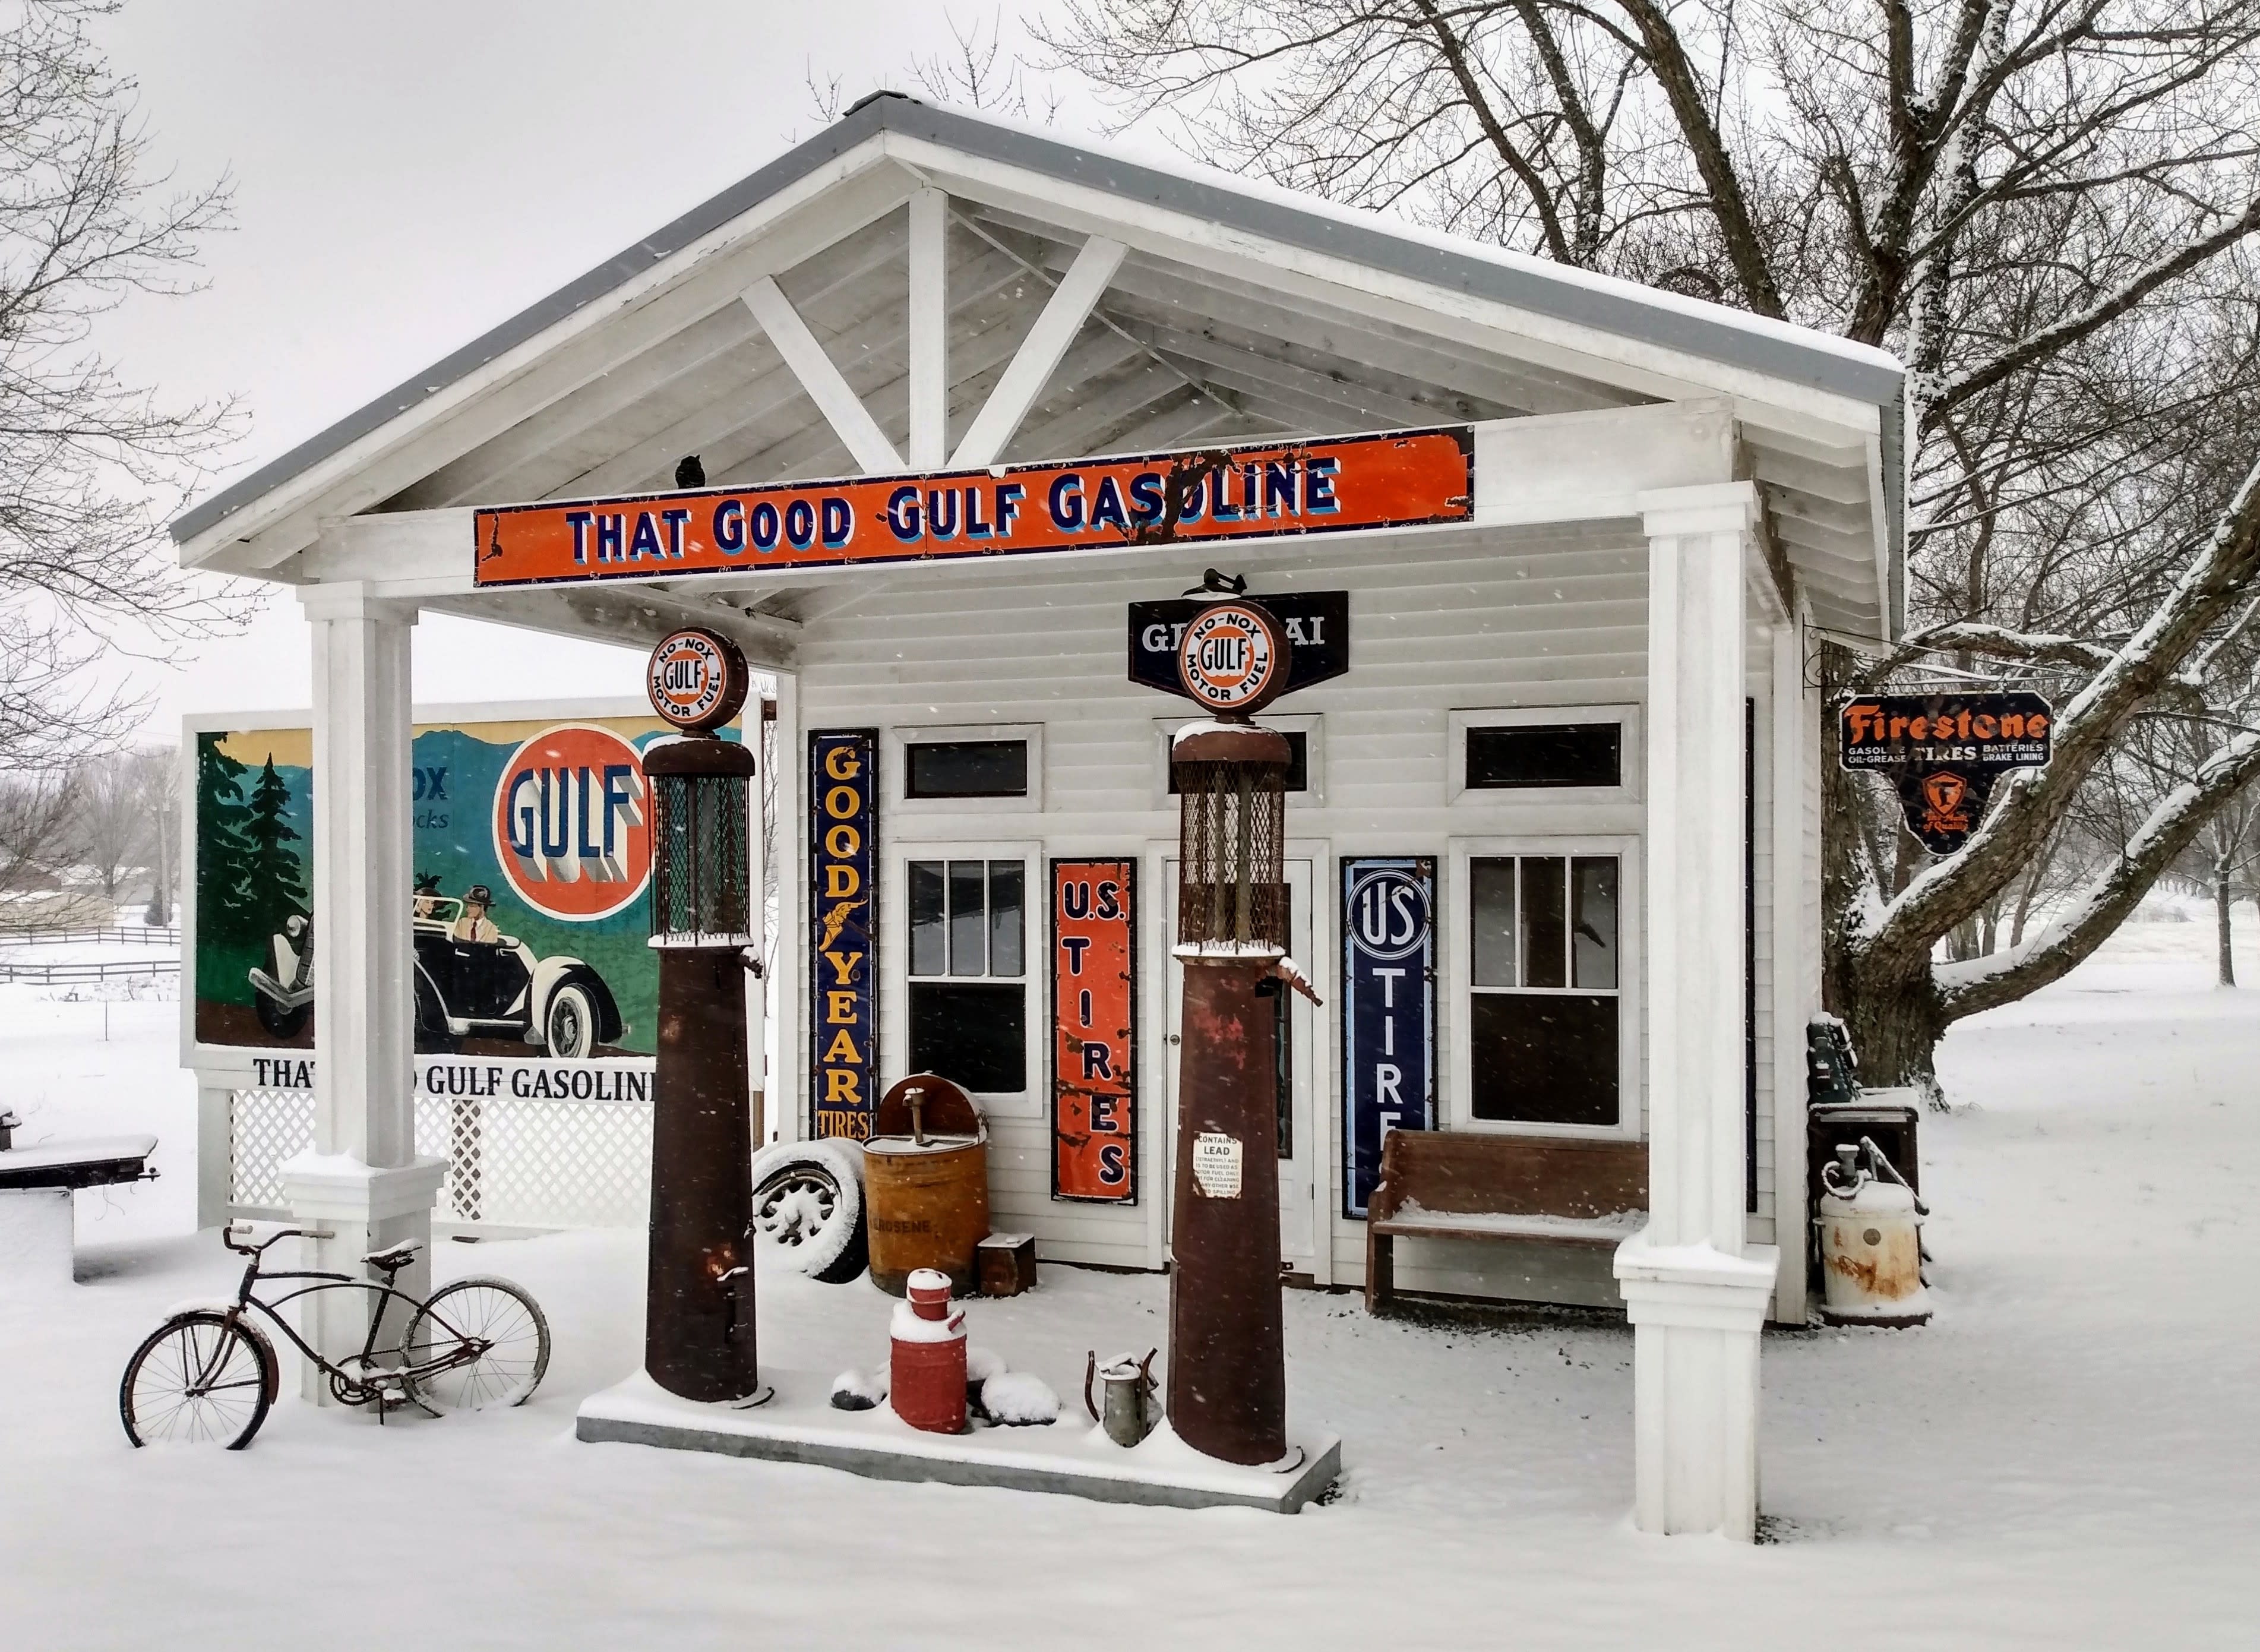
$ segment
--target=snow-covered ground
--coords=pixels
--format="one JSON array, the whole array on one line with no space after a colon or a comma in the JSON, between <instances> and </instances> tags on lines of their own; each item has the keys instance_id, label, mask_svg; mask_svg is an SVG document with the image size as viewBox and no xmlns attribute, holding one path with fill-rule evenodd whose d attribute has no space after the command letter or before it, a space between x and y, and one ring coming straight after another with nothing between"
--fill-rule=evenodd
<instances>
[{"instance_id":1,"label":"snow-covered ground","mask_svg":"<svg viewBox=\"0 0 2260 1652\"><path fill-rule=\"evenodd\" d=\"M454 1648L1661 1647L2246 1648L2260 1642L2251 1597L2260 1558L2260 991L2211 989L2209 925L2136 927L2056 989L1957 1029L1944 1049L1944 1078L1963 1111L1924 1124L1938 1319L1925 1331L1776 1335L1764 1348L1765 1504L1777 1542L1751 1548L1630 1532L1630 1337L1607 1326L1441 1328L1370 1320L1351 1296L1290 1295L1287 1321L1294 1410L1342 1434L1349 1471L1339 1502L1297 1517L1106 1507L1027 1494L865 1482L835 1472L573 1441L575 1403L638 1362L642 1256L633 1233L441 1248L440 1272L501 1271L529 1285L551 1316L558 1352L540 1395L521 1412L388 1426L285 1400L247 1453L134 1453L118 1428L115 1386L128 1351L171 1303L228 1288L232 1262L192 1220L192 1088L173 1068L175 1005L147 1003L82 1004L0 986L0 1096L28 1116L26 1135L154 1129L167 1180L80 1200L80 1285L63 1306L0 1300L0 1645L11 1648L355 1647L426 1641ZM971 1308L976 1339L1078 1401L1083 1359L1161 1341L1166 1282L1050 1268L1035 1296ZM764 1273L761 1330L768 1359L829 1371L880 1357L887 1307L876 1292Z\"/></svg>"}]
</instances>

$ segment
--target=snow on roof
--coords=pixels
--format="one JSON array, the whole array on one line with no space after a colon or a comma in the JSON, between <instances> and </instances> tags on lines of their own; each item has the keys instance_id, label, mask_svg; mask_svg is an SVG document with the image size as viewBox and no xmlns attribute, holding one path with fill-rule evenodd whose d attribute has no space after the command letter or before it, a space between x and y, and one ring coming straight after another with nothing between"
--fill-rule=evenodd
<instances>
[{"instance_id":1,"label":"snow on roof","mask_svg":"<svg viewBox=\"0 0 2260 1652\"><path fill-rule=\"evenodd\" d=\"M1027 124L883 92L865 99L832 125L311 438L182 512L169 526L181 544L393 419L874 137L889 132L1030 171L1421 282L1884 406L1887 427L1895 425L1904 370L1891 354L1828 334L1421 227L1367 210L1340 206L1140 146L1069 139Z\"/></svg>"}]
</instances>

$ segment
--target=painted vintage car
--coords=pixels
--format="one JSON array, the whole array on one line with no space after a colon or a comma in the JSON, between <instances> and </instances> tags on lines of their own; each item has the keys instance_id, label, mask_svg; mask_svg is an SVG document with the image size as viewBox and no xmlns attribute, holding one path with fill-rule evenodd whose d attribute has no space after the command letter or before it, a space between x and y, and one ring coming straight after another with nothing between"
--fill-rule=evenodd
<instances>
[{"instance_id":1,"label":"painted vintage car","mask_svg":"<svg viewBox=\"0 0 2260 1652\"><path fill-rule=\"evenodd\" d=\"M458 898L418 895L412 920L415 973L415 1048L418 1053L447 1054L464 1038L515 1039L557 1059L584 1059L620 1037L626 1027L613 995L592 966L571 955L538 958L527 945L506 934L491 940L462 940L454 933L464 905ZM288 1040L303 1029L312 1011L313 929L311 919L293 915L272 938L273 969L249 971L261 1025L271 1036Z\"/></svg>"}]
</instances>

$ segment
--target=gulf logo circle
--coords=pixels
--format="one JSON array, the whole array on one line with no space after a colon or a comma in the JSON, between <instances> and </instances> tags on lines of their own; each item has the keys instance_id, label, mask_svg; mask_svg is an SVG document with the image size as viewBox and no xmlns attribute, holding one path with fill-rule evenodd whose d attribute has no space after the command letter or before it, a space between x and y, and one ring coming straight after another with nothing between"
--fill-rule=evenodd
<instances>
[{"instance_id":1,"label":"gulf logo circle","mask_svg":"<svg viewBox=\"0 0 2260 1652\"><path fill-rule=\"evenodd\" d=\"M550 917L570 922L592 922L617 914L640 897L651 876L654 850L647 786L636 748L622 736L602 727L569 723L545 730L519 745L504 767L495 794L493 832L496 857L511 890L529 905Z\"/></svg>"},{"instance_id":2,"label":"gulf logo circle","mask_svg":"<svg viewBox=\"0 0 2260 1652\"><path fill-rule=\"evenodd\" d=\"M1219 711L1251 710L1271 697L1282 671L1281 652L1274 626L1247 604L1219 604L1201 612L1188 626L1179 647L1180 677L1190 695L1200 703Z\"/></svg>"}]
</instances>

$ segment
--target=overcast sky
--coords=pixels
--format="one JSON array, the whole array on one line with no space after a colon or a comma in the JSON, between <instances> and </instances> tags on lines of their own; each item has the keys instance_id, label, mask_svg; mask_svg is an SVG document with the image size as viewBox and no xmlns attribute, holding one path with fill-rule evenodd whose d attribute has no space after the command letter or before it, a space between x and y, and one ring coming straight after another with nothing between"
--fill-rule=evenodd
<instances>
[{"instance_id":1,"label":"overcast sky","mask_svg":"<svg viewBox=\"0 0 2260 1652\"><path fill-rule=\"evenodd\" d=\"M823 125L807 82L838 77L848 101L883 82L906 86L912 59L952 48L951 20L985 25L998 8L983 0L137 0L97 29L118 71L137 76L156 155L188 180L233 176L235 229L207 243L209 290L188 300L137 304L110 320L101 339L128 377L178 399L240 395L252 424L222 479L270 459L773 157ZM640 654L427 614L417 628L417 697L427 702L586 694L640 696ZM185 669L142 668L137 679L156 692L149 736L173 739L183 712L303 706L310 697L307 634L294 600L271 597L249 635L202 647Z\"/></svg>"}]
</instances>

